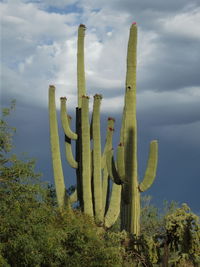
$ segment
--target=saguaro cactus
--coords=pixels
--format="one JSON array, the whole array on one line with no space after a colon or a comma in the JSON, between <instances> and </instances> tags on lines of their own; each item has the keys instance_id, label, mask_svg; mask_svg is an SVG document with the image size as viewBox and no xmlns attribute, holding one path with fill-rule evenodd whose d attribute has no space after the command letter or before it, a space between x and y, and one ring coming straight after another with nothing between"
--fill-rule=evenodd
<instances>
[{"instance_id":1,"label":"saguaro cactus","mask_svg":"<svg viewBox=\"0 0 200 267\"><path fill-rule=\"evenodd\" d=\"M103 156L101 152L100 117L100 107L102 96L97 94L94 97L93 111L91 125L89 121L89 98L86 94L84 62L84 39L86 27L82 24L78 28L77 75L77 85L78 89L77 98L78 106L76 109L76 132L73 132L70 127L71 119L67 111L67 97L61 97L61 120L65 136L65 147L67 160L71 167L76 168L77 178L77 190L70 199L71 202L78 200L81 208L83 212L95 218L95 221L99 224L104 224L106 228L112 226L116 220L120 211L121 189L121 185L113 185L111 191L106 162L106 153L112 146L112 138L114 119L108 118L108 125L106 141ZM54 128L50 126L51 134L51 140L53 160L53 165L56 169L62 170L61 166L60 153L58 158L59 144L57 129L57 122L54 117ZM64 178L60 179L58 184L57 174L58 170L54 173L57 196L60 204L63 192L65 192ZM55 87L50 87L50 103L54 102L54 106L50 105L50 115L53 111L55 118L56 109L55 107ZM76 143L76 155L74 160L71 144L74 140ZM55 144L56 141L56 155L54 150ZM52 120L50 120L50 125L52 125ZM62 202L62 207L64 206L64 202ZM60 180L62 180L62 186L60 181Z\"/></svg>"},{"instance_id":2,"label":"saguaro cactus","mask_svg":"<svg viewBox=\"0 0 200 267\"><path fill-rule=\"evenodd\" d=\"M140 193L146 191L152 184L155 178L157 165L158 151L158 145L156 140L151 142L150 147L149 158L145 175L143 181L139 184L138 177L137 143L137 129L136 106L136 65L137 43L137 27L136 23L133 23L130 29L130 33L128 45L127 60L127 64L126 83L125 92L124 107L120 141L121 146L124 147L121 151L123 155L120 161L121 166L119 169L120 171L115 170L115 166L111 167L115 172L116 179L120 178L123 184L122 189L121 221L121 228L138 236L140 232Z\"/></svg>"},{"instance_id":3,"label":"saguaro cactus","mask_svg":"<svg viewBox=\"0 0 200 267\"><path fill-rule=\"evenodd\" d=\"M89 118L89 98L86 94L84 63L84 39L86 27L81 24L78 31L77 73L78 99L78 106L76 109L76 132L73 132L70 127L71 119L67 113L66 98L61 98L61 119L65 135L65 139L66 157L71 167L76 168L77 178L77 190L71 198L71 202L78 199L82 211L93 217L98 224L103 224L107 227L112 226L116 220L120 212L120 204L121 206L121 228L136 235L140 234L140 193L147 190L151 185L155 179L157 164L158 145L156 140L151 142L148 162L146 172L142 182L138 182L137 137L136 98L136 59L137 37L137 26L134 22L130 29L130 33L128 45L126 83L123 116L120 137L120 143L117 149L117 159L115 164L113 155L112 144L112 139L114 128L114 119L108 118L106 142L103 153L101 153L100 116L100 107L102 96L96 94L94 97L92 120L90 125ZM55 106L55 87L50 86L49 95L50 124L52 153L56 191L59 205L63 207L65 204L65 188L60 157ZM76 143L76 156L74 160L71 146L73 139ZM112 179L112 190L110 190L110 182ZM93 148L90 144L93 143Z\"/></svg>"},{"instance_id":4,"label":"saguaro cactus","mask_svg":"<svg viewBox=\"0 0 200 267\"><path fill-rule=\"evenodd\" d=\"M57 119L56 111L55 98L55 88L52 84L49 87L49 109L50 129L50 138L52 154L52 159L53 167L54 177L56 188L56 193L57 197L58 205L61 209L66 205L66 193L62 165L60 153L60 148L58 132Z\"/></svg>"},{"instance_id":5,"label":"saguaro cactus","mask_svg":"<svg viewBox=\"0 0 200 267\"><path fill-rule=\"evenodd\" d=\"M137 165L138 167L137 156L137 130L136 107L136 66L137 44L137 27L136 23L133 23L130 29L130 35L128 44L127 63L126 86L125 98L124 115L124 141L123 139L124 147L125 175L125 181L123 189L124 193L124 201L123 199L124 206L123 208L128 211L128 218L125 229L134 234L139 235L140 231L140 190L145 191L152 184L155 177L157 165L157 152L158 150L157 141L151 141L148 165L146 172L145 178L141 184L139 184L138 179L138 172ZM128 202L126 197L126 196L128 196Z\"/></svg>"}]
</instances>

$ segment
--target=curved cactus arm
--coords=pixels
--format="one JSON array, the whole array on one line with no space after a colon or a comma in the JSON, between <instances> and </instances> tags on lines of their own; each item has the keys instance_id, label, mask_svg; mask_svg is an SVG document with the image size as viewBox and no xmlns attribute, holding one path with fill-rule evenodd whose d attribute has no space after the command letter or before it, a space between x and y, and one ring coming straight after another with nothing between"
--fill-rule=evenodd
<instances>
[{"instance_id":1,"label":"curved cactus arm","mask_svg":"<svg viewBox=\"0 0 200 267\"><path fill-rule=\"evenodd\" d=\"M115 183L119 185L123 183L122 182L119 175L116 167L115 164L113 153L113 149L107 152L107 156L106 160L109 177L113 180L114 184Z\"/></svg>"},{"instance_id":2,"label":"curved cactus arm","mask_svg":"<svg viewBox=\"0 0 200 267\"><path fill-rule=\"evenodd\" d=\"M102 183L102 204L103 214L105 214L108 208L109 199L110 195L110 179L109 177L107 168L104 168L103 171L103 175L102 173L103 178Z\"/></svg>"},{"instance_id":3,"label":"curved cactus arm","mask_svg":"<svg viewBox=\"0 0 200 267\"><path fill-rule=\"evenodd\" d=\"M117 184L113 183L112 188L112 193L111 195L109 207L104 220L105 227L110 228L116 221L119 215L120 211L121 196L121 192L122 186Z\"/></svg>"},{"instance_id":4,"label":"curved cactus arm","mask_svg":"<svg viewBox=\"0 0 200 267\"><path fill-rule=\"evenodd\" d=\"M124 147L122 143L120 143L117 148L117 156L116 160L118 175L119 173L120 180L124 182L125 178L125 171L124 156Z\"/></svg>"},{"instance_id":5,"label":"curved cactus arm","mask_svg":"<svg viewBox=\"0 0 200 267\"><path fill-rule=\"evenodd\" d=\"M97 223L99 222L103 222L102 198L102 187L101 166L101 145L100 124L100 106L102 98L102 96L100 95L96 95L94 96L93 115L92 126L93 146L93 168L93 188L94 196L93 194L94 203L94 207L95 219Z\"/></svg>"},{"instance_id":6,"label":"curved cactus arm","mask_svg":"<svg viewBox=\"0 0 200 267\"><path fill-rule=\"evenodd\" d=\"M75 191L69 196L69 200L71 204L72 204L78 201L77 191L75 188Z\"/></svg>"},{"instance_id":7,"label":"curved cactus arm","mask_svg":"<svg viewBox=\"0 0 200 267\"><path fill-rule=\"evenodd\" d=\"M78 167L78 163L74 158L72 150L71 141L72 140L65 135L65 150L66 158L69 164L72 168L77 169ZM68 122L70 128L70 126L72 117L71 119L71 116L68 115L67 118L68 116Z\"/></svg>"},{"instance_id":8,"label":"curved cactus arm","mask_svg":"<svg viewBox=\"0 0 200 267\"><path fill-rule=\"evenodd\" d=\"M158 142L155 140L153 140L150 144L149 156L148 160L147 167L143 181L139 184L139 190L142 192L146 191L153 183L156 175L157 166L158 156Z\"/></svg>"},{"instance_id":9,"label":"curved cactus arm","mask_svg":"<svg viewBox=\"0 0 200 267\"><path fill-rule=\"evenodd\" d=\"M71 143L71 139L69 139L65 134L65 152L67 161L72 168L76 169L78 168L78 164L76 160L75 160L73 155Z\"/></svg>"},{"instance_id":10,"label":"curved cactus arm","mask_svg":"<svg viewBox=\"0 0 200 267\"><path fill-rule=\"evenodd\" d=\"M73 132L70 128L69 123L67 116L67 112L66 103L67 99L66 97L62 97L60 98L61 104L61 120L64 131L67 137L74 140L77 140L77 134Z\"/></svg>"},{"instance_id":11,"label":"curved cactus arm","mask_svg":"<svg viewBox=\"0 0 200 267\"><path fill-rule=\"evenodd\" d=\"M81 23L78 30L78 34L77 51L77 78L78 96L78 108L81 108L82 102L82 96L85 95L86 95L85 81L85 77L84 58L84 40L86 27L82 24Z\"/></svg>"},{"instance_id":12,"label":"curved cactus arm","mask_svg":"<svg viewBox=\"0 0 200 267\"><path fill-rule=\"evenodd\" d=\"M108 204L110 192L110 179L108 173L106 161L106 152L112 149L112 140L114 131L114 127L115 119L110 117L109 117L107 122L107 126L106 141L103 154L102 156L101 163L103 176L102 187L102 203L103 213L105 214L108 208Z\"/></svg>"},{"instance_id":13,"label":"curved cactus arm","mask_svg":"<svg viewBox=\"0 0 200 267\"><path fill-rule=\"evenodd\" d=\"M65 205L67 200L66 188L65 187L64 178L61 159L60 150L57 119L56 111L55 96L55 88L52 84L49 87L49 110L50 130L50 141L51 145L52 159L54 176L56 191L57 200L59 208L64 208Z\"/></svg>"},{"instance_id":14,"label":"curved cactus arm","mask_svg":"<svg viewBox=\"0 0 200 267\"><path fill-rule=\"evenodd\" d=\"M82 141L81 143L82 147L81 151L82 153L82 180L83 200L83 209L84 213L93 216L93 208L92 197L91 176L91 161L90 140L90 135L89 114L89 97L87 96L82 96L82 102L81 121Z\"/></svg>"}]
</instances>

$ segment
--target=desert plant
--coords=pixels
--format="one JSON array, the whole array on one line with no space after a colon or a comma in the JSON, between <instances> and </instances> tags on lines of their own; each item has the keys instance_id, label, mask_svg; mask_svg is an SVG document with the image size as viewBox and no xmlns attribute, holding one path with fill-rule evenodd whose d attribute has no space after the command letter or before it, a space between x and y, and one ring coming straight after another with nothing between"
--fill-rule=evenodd
<instances>
[{"instance_id":1,"label":"desert plant","mask_svg":"<svg viewBox=\"0 0 200 267\"><path fill-rule=\"evenodd\" d=\"M77 177L77 190L76 195L83 212L93 217L98 224L103 224L107 227L112 226L118 217L121 204L121 216L122 228L138 236L140 232L140 192L146 191L152 184L156 174L158 145L156 140L151 142L148 164L144 179L141 183L138 182L137 161L137 133L136 110L136 57L137 35L137 26L134 22L130 29L130 35L128 44L126 86L123 117L122 121L120 143L117 150L117 159L116 166L113 158L112 143L112 137L114 125L114 119L108 118L107 138L103 154L101 150L100 119L100 107L102 96L97 94L94 97L93 111L91 125L89 121L89 98L86 93L84 62L84 39L86 26L80 24L78 31L77 73L78 97L78 106L76 109L76 132L73 132L70 127L70 123L71 119L68 114L66 104L68 100L64 97L61 98L61 120L65 135L66 158L71 166L76 169ZM60 153L55 101L55 88L52 84L49 88L49 108L50 130L52 154L54 174L58 203L61 208L69 206L70 198L66 193ZM76 156L74 160L71 146L71 140L76 140ZM111 195L109 182L112 178L112 190ZM93 142L93 149L91 149L91 139Z\"/></svg>"}]
</instances>

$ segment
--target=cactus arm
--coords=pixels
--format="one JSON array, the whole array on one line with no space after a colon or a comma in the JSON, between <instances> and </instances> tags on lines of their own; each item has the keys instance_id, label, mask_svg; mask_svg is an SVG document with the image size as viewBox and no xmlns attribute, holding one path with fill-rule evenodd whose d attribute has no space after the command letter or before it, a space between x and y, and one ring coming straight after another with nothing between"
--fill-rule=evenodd
<instances>
[{"instance_id":1,"label":"cactus arm","mask_svg":"<svg viewBox=\"0 0 200 267\"><path fill-rule=\"evenodd\" d=\"M70 203L72 204L78 201L77 192L76 188L75 190L69 197Z\"/></svg>"},{"instance_id":2,"label":"cactus arm","mask_svg":"<svg viewBox=\"0 0 200 267\"><path fill-rule=\"evenodd\" d=\"M106 161L106 153L110 150L112 149L112 140L114 131L114 127L115 119L110 117L108 119L107 126L106 141L105 145L104 150L101 161L102 162L101 166L102 166L103 177L102 186L102 206L105 214L108 208L108 204L110 192L110 179L108 175L108 173Z\"/></svg>"},{"instance_id":3,"label":"cactus arm","mask_svg":"<svg viewBox=\"0 0 200 267\"><path fill-rule=\"evenodd\" d=\"M66 158L69 164L72 168L77 169L78 167L78 163L74 158L72 150L71 141L72 140L65 135L65 150ZM70 126L72 117L71 119L71 116L68 115L67 118L68 116L68 122L70 128Z\"/></svg>"},{"instance_id":4,"label":"cactus arm","mask_svg":"<svg viewBox=\"0 0 200 267\"><path fill-rule=\"evenodd\" d=\"M107 160L106 158L108 172L109 176L113 181L115 183L119 185L123 183L122 182L118 173L115 163L113 153L113 149L107 152Z\"/></svg>"},{"instance_id":5,"label":"cactus arm","mask_svg":"<svg viewBox=\"0 0 200 267\"><path fill-rule=\"evenodd\" d=\"M120 143L117 148L117 154L116 161L118 174L120 178L121 181L123 182L125 179L125 172L124 157L124 147L122 143Z\"/></svg>"},{"instance_id":6,"label":"cactus arm","mask_svg":"<svg viewBox=\"0 0 200 267\"><path fill-rule=\"evenodd\" d=\"M77 52L77 78L78 96L78 108L81 108L82 102L82 96L85 95L86 95L85 81L85 77L84 58L84 40L86 27L82 23L79 27L78 31L78 35Z\"/></svg>"},{"instance_id":7,"label":"cactus arm","mask_svg":"<svg viewBox=\"0 0 200 267\"><path fill-rule=\"evenodd\" d=\"M102 200L102 188L101 167L101 146L100 125L100 106L102 98L102 96L100 95L96 95L95 94L94 99L92 122L92 126L93 146L93 150L94 152L92 153L93 157L93 188L94 196L93 194L94 200L94 204L95 218L96 222L101 222L103 221Z\"/></svg>"},{"instance_id":8,"label":"cactus arm","mask_svg":"<svg viewBox=\"0 0 200 267\"><path fill-rule=\"evenodd\" d=\"M158 155L158 144L156 140L155 140L150 143L149 157L148 160L147 167L143 181L139 184L139 190L142 192L146 191L152 184L154 181L156 174L157 167Z\"/></svg>"},{"instance_id":9,"label":"cactus arm","mask_svg":"<svg viewBox=\"0 0 200 267\"><path fill-rule=\"evenodd\" d=\"M60 98L61 104L61 120L63 128L64 131L67 137L74 140L77 140L77 134L72 131L71 130L69 124L69 122L67 117L66 100L68 100L64 97L62 97Z\"/></svg>"},{"instance_id":10,"label":"cactus arm","mask_svg":"<svg viewBox=\"0 0 200 267\"><path fill-rule=\"evenodd\" d=\"M105 214L108 208L108 205L110 193L110 179L109 177L107 168L104 168L103 171L103 175L102 173L103 178L102 183L102 204L103 214Z\"/></svg>"},{"instance_id":11,"label":"cactus arm","mask_svg":"<svg viewBox=\"0 0 200 267\"><path fill-rule=\"evenodd\" d=\"M67 161L72 168L77 169L78 167L78 163L74 158L72 150L71 142L71 138L70 140L65 134L65 153Z\"/></svg>"},{"instance_id":12,"label":"cactus arm","mask_svg":"<svg viewBox=\"0 0 200 267\"><path fill-rule=\"evenodd\" d=\"M104 220L105 227L110 228L116 221L118 217L120 212L121 194L121 190L122 186L117 184L113 183L112 188L112 193L111 195L109 207Z\"/></svg>"},{"instance_id":13,"label":"cactus arm","mask_svg":"<svg viewBox=\"0 0 200 267\"><path fill-rule=\"evenodd\" d=\"M49 111L50 131L50 141L51 145L52 159L54 176L56 191L57 200L59 208L64 208L67 198L64 180L64 178L61 159L60 150L57 119L56 111L55 96L55 88L52 84L49 87Z\"/></svg>"},{"instance_id":14,"label":"cactus arm","mask_svg":"<svg viewBox=\"0 0 200 267\"><path fill-rule=\"evenodd\" d=\"M93 216L92 192L91 183L91 161L90 140L90 135L89 114L89 97L87 96L82 96L82 103L81 120L82 142L82 180L83 200L83 207L84 213Z\"/></svg>"},{"instance_id":15,"label":"cactus arm","mask_svg":"<svg viewBox=\"0 0 200 267\"><path fill-rule=\"evenodd\" d=\"M114 127L115 119L110 117L109 116L107 126L106 141L102 157L101 162L102 160L102 170L106 165L106 153L110 150L112 149L112 142L114 130Z\"/></svg>"}]
</instances>

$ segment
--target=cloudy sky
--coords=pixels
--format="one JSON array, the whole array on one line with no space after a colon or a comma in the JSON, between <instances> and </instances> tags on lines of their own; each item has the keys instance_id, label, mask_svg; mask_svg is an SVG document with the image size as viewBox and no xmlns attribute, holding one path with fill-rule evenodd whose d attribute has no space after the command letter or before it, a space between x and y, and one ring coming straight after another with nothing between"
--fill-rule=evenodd
<instances>
[{"instance_id":1,"label":"cloudy sky","mask_svg":"<svg viewBox=\"0 0 200 267\"><path fill-rule=\"evenodd\" d=\"M138 27L137 103L138 119L139 173L142 178L147 160L149 142L153 139L159 139L159 162L157 178L153 186L147 193L152 195L154 200L158 205L165 199L188 203L194 211L199 211L200 165L200 6L199 0L170 0L166 1L154 0L123 0L58 0L5 0L0 1L1 21L1 104L6 107L12 98L17 100L16 110L11 119L12 124L17 127L16 148L17 152L27 152L30 156L38 159L37 168L44 174L44 180L52 182L52 172L49 143L49 132L47 104L48 100L48 84L54 84L57 89L57 103L59 109L59 96L67 96L70 113L74 115L77 101L76 92L76 60L77 30L79 23L87 25L85 44L85 56L87 87L87 92L91 96L97 93L103 93L102 110L102 131L105 132L106 116L113 116L117 119L114 144L118 143L123 100L126 69L126 58L129 29L132 22L136 20ZM66 183L69 185L74 182L72 177L74 174L65 163Z\"/></svg>"}]
</instances>

